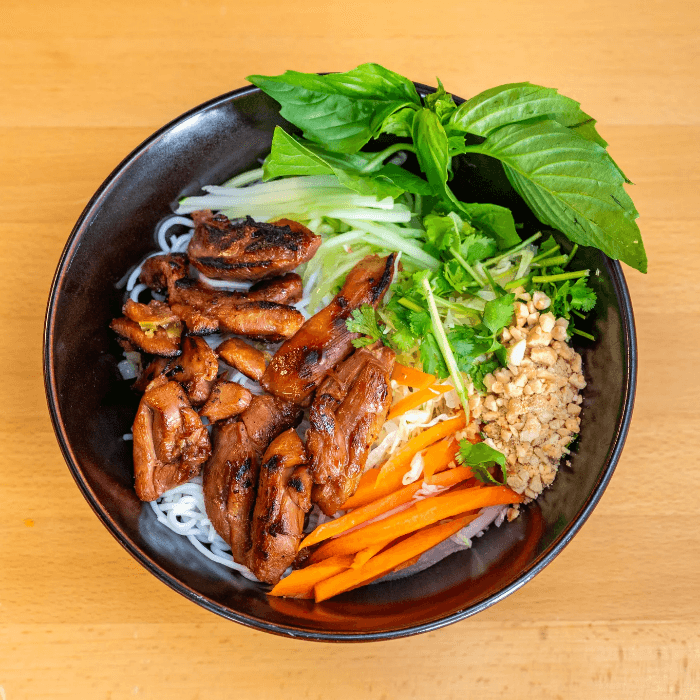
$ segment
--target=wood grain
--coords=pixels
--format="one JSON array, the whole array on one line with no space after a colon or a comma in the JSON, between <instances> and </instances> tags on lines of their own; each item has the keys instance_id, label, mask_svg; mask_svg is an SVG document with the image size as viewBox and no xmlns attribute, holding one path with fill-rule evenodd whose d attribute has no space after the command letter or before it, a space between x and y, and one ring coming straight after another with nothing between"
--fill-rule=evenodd
<instances>
[{"instance_id":1,"label":"wood grain","mask_svg":"<svg viewBox=\"0 0 700 700\"><path fill-rule=\"evenodd\" d=\"M551 1L401 3L261 0L257 3L194 0L111 3L5 0L0 28L0 265L0 366L4 371L0 389L0 697L7 700L159 698L353 698L533 698L552 699L700 697L700 550L696 495L700 329L697 319L699 240L700 65L697 6L681 1L555 3ZM304 643L262 634L220 619L181 598L147 573L111 538L80 495L60 455L47 414L41 375L42 318L53 272L71 228L94 191L122 158L156 128L202 101L243 85L247 74L302 70L345 70L370 59L431 85L438 74L448 89L465 96L499 83L526 80L559 87L596 116L613 154L636 184L632 189L650 261L648 276L626 271L636 314L640 353L639 386L632 430L615 476L595 513L567 549L542 573L514 595L471 620L425 635L393 642L354 646Z\"/></svg>"}]
</instances>

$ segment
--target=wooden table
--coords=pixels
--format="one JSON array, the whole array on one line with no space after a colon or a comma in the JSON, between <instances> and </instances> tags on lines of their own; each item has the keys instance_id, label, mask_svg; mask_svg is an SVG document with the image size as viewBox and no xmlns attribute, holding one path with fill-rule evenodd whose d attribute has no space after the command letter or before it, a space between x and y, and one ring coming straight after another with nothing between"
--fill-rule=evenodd
<instances>
[{"instance_id":1,"label":"wooden table","mask_svg":"<svg viewBox=\"0 0 700 700\"><path fill-rule=\"evenodd\" d=\"M401 6L375 0L217 1L197 0L99 3L86 0L4 0L0 33L0 135L1 335L0 642L0 700L59 698L328 698L466 698L551 699L700 697L700 540L697 523L698 368L700 364L698 171L699 111L698 11L692 1L484 2L406 0ZM522 80L556 86L596 116L612 153L630 177L650 260L648 276L627 270L639 332L640 366L637 405L625 452L603 500L583 530L553 564L519 592L477 617L424 636L373 645L309 644L258 633L220 619L180 597L141 568L110 536L81 497L61 457L47 414L41 374L42 323L50 281L65 240L88 199L119 160L158 127L198 103L244 84L246 74L304 70L346 70L370 59L431 85L438 74L449 91L466 96L497 84Z\"/></svg>"}]
</instances>

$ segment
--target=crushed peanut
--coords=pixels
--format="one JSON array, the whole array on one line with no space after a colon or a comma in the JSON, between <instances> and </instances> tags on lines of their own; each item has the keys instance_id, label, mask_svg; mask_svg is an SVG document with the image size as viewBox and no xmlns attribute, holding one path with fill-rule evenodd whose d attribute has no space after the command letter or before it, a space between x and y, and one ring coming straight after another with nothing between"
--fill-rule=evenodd
<instances>
[{"instance_id":1,"label":"crushed peanut","mask_svg":"<svg viewBox=\"0 0 700 700\"><path fill-rule=\"evenodd\" d=\"M545 311L552 302L543 292L535 292L532 296L516 290L514 325L504 330L501 339L507 350L508 367L499 369L483 378L487 393L482 402L482 430L487 444L503 453L506 457L508 486L518 493L526 495L526 502L536 498L554 481L561 458L569 452L567 446L580 429L581 397L579 393L586 385L582 370L581 356L566 343L568 321ZM517 506L508 509L507 520L514 520L519 512Z\"/></svg>"}]
</instances>

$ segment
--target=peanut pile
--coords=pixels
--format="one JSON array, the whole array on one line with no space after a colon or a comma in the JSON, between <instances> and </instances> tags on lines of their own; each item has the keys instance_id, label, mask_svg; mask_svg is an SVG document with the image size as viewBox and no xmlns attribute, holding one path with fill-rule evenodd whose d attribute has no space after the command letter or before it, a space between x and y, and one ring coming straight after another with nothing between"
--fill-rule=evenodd
<instances>
[{"instance_id":1,"label":"peanut pile","mask_svg":"<svg viewBox=\"0 0 700 700\"><path fill-rule=\"evenodd\" d=\"M533 500L554 481L560 460L570 451L566 448L580 429L581 397L579 393L586 385L582 370L582 357L566 343L568 321L545 311L550 305L550 299L539 291L531 296L520 287L516 292L514 325L503 330L501 342L507 347L508 365L485 377L484 383L488 391L482 401L474 402L475 416L481 419L486 443L504 454L507 462L507 485L517 492ZM509 521L517 516L517 508L511 508L508 513Z\"/></svg>"}]
</instances>

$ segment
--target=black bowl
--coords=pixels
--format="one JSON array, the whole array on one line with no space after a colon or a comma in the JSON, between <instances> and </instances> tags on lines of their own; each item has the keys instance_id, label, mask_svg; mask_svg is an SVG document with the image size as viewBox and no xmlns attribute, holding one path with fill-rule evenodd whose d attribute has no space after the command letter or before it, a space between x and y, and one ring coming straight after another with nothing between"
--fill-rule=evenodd
<instances>
[{"instance_id":1,"label":"black bowl","mask_svg":"<svg viewBox=\"0 0 700 700\"><path fill-rule=\"evenodd\" d=\"M155 133L120 164L91 199L72 232L58 266L48 302L44 346L45 384L51 416L63 454L82 493L113 536L147 569L182 595L217 614L260 630L314 640L349 641L387 639L429 631L473 615L515 591L551 562L582 526L602 496L621 453L631 416L636 378L636 340L630 300L620 265L593 249L582 249L577 257L578 265L599 271L591 278L599 298L591 330L598 340L580 346L587 381L580 439L568 466L563 465L553 487L511 524L487 532L473 549L454 554L419 575L362 588L320 604L302 600L269 598L257 585L202 557L186 540L158 524L151 507L138 501L133 489L131 445L121 437L130 430L139 399L121 379L116 366L121 354L108 324L119 312L123 293L114 287L126 270L155 248L153 229L181 196L197 193L202 185L220 182L252 166L269 151L274 126L285 125L276 102L252 86L229 93L192 110ZM463 162L456 176L482 199L504 202L516 209L516 218L531 228L537 224L492 161ZM433 89L417 85L423 95Z\"/></svg>"}]
</instances>

